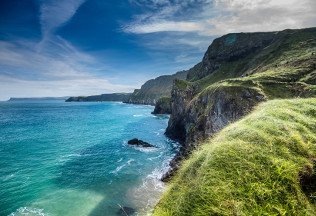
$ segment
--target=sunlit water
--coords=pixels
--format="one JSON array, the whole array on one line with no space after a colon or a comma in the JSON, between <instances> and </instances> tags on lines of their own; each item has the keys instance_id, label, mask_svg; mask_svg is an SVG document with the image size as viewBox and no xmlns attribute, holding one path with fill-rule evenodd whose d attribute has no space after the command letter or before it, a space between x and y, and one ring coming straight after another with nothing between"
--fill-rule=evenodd
<instances>
[{"instance_id":1,"label":"sunlit water","mask_svg":"<svg viewBox=\"0 0 316 216\"><path fill-rule=\"evenodd\" d=\"M150 106L132 105L111 102L103 103L66 103L62 101L41 101L37 102L0 102L0 215L60 215L64 216L97 215L114 216L119 214L120 206L133 208L137 211L135 215L145 215L150 211L160 195L164 185L158 180L168 167L168 162L174 155L177 150L177 144L167 139L164 135L164 131L167 125L168 117L164 116L157 117L149 113L154 109ZM136 148L127 145L127 141L135 137L141 139L157 146L159 148Z\"/></svg>"}]
</instances>

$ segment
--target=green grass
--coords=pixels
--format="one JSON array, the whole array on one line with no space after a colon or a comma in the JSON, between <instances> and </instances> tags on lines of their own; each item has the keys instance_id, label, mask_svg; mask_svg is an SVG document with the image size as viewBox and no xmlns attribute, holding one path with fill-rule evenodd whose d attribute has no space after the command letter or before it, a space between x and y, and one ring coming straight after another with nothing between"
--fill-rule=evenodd
<instances>
[{"instance_id":1,"label":"green grass","mask_svg":"<svg viewBox=\"0 0 316 216\"><path fill-rule=\"evenodd\" d=\"M228 126L212 138L205 142L182 164L181 168L170 184L168 189L154 210L154 216L211 215L316 215L315 197L310 196L316 192L315 187L310 187L304 183L304 188L301 183L304 179L308 181L311 176L316 179L314 172L314 165L316 158L316 98L310 99L273 100L260 104L254 111L243 119Z\"/></svg>"},{"instance_id":2,"label":"green grass","mask_svg":"<svg viewBox=\"0 0 316 216\"><path fill-rule=\"evenodd\" d=\"M181 90L185 90L190 84L188 81L176 79L174 82L174 84L177 88Z\"/></svg>"}]
</instances>

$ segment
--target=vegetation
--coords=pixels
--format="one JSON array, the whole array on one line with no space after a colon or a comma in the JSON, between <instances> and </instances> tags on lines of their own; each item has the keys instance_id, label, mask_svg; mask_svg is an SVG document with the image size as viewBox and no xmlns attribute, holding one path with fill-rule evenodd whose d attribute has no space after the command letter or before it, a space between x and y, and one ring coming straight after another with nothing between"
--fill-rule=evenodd
<instances>
[{"instance_id":1,"label":"vegetation","mask_svg":"<svg viewBox=\"0 0 316 216\"><path fill-rule=\"evenodd\" d=\"M316 157L316 99L285 99L283 100L272 100L261 104L250 114L243 119L228 126L211 139L204 142L182 166L154 211L154 215L160 216L183 215L316 215L315 199L316 185L316 175L314 169Z\"/></svg>"},{"instance_id":2,"label":"vegetation","mask_svg":"<svg viewBox=\"0 0 316 216\"><path fill-rule=\"evenodd\" d=\"M175 87L181 90L185 90L190 84L191 83L185 80L180 80L176 79L174 83Z\"/></svg>"}]
</instances>

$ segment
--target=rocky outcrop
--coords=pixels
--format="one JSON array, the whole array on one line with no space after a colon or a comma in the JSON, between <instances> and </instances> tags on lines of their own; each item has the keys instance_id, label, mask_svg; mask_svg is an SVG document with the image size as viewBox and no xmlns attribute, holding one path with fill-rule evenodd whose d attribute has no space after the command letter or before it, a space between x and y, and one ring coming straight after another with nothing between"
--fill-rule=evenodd
<instances>
[{"instance_id":1,"label":"rocky outcrop","mask_svg":"<svg viewBox=\"0 0 316 216\"><path fill-rule=\"evenodd\" d=\"M151 105L155 105L159 98L164 97L170 97L171 95L172 85L174 80L177 79L186 79L187 73L187 71L181 71L171 75L164 75L148 81L141 86L141 89L135 89L133 93L124 101L125 103L142 104Z\"/></svg>"},{"instance_id":2,"label":"rocky outcrop","mask_svg":"<svg viewBox=\"0 0 316 216\"><path fill-rule=\"evenodd\" d=\"M189 102L190 102L194 95L194 86L189 83L189 82L182 80L175 80L174 83L171 95L172 95L171 100L171 113L172 113L169 120L168 126L165 133L168 137L174 140L176 140L182 143L186 140L186 133L185 126L186 122L185 118L186 114L186 108Z\"/></svg>"},{"instance_id":3,"label":"rocky outcrop","mask_svg":"<svg viewBox=\"0 0 316 216\"><path fill-rule=\"evenodd\" d=\"M150 144L147 142L140 140L136 138L129 140L128 143L130 145L144 147L144 148L155 147L154 145Z\"/></svg>"},{"instance_id":4,"label":"rocky outcrop","mask_svg":"<svg viewBox=\"0 0 316 216\"><path fill-rule=\"evenodd\" d=\"M171 114L171 98L169 97L163 97L157 100L159 101L156 102L154 112L153 110L152 114Z\"/></svg>"},{"instance_id":5,"label":"rocky outcrop","mask_svg":"<svg viewBox=\"0 0 316 216\"><path fill-rule=\"evenodd\" d=\"M182 145L184 152L182 154L186 154L185 152L190 152L196 144L212 135L230 123L239 119L248 113L260 102L266 100L266 98L263 92L256 88L243 86L225 85L227 83L223 83L206 89L194 97L194 87L189 84L184 88L181 89L177 84L175 84L172 92L172 114L169 120L168 126L166 130L166 135L171 138L179 141Z\"/></svg>"},{"instance_id":6,"label":"rocky outcrop","mask_svg":"<svg viewBox=\"0 0 316 216\"><path fill-rule=\"evenodd\" d=\"M89 96L82 96L74 97L70 97L65 101L68 102L94 102L111 101L118 101L122 102L129 98L130 94L131 93L114 93L112 94L105 94Z\"/></svg>"},{"instance_id":7,"label":"rocky outcrop","mask_svg":"<svg viewBox=\"0 0 316 216\"><path fill-rule=\"evenodd\" d=\"M184 128L186 133L185 146L187 150L191 150L194 144L211 136L229 124L239 119L247 114L260 102L266 100L266 97L262 91L253 87L239 86L227 86L220 84L219 85L211 87L202 92L190 102L186 109L185 122Z\"/></svg>"}]
</instances>

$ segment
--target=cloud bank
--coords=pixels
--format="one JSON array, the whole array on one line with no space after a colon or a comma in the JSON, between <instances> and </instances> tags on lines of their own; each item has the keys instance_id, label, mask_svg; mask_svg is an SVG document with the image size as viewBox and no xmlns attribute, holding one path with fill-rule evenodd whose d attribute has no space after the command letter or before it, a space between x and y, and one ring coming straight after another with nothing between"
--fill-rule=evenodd
<instances>
[{"instance_id":1,"label":"cloud bank","mask_svg":"<svg viewBox=\"0 0 316 216\"><path fill-rule=\"evenodd\" d=\"M313 0L212 0L214 1L207 0L203 1L195 0L182 1L156 0L145 1L141 0L134 0L130 3L139 4L145 4L149 5L148 7L157 8L153 12L137 15L132 23L123 26L123 31L136 34L144 34L160 32L195 32L199 35L206 36L215 36L233 32L275 31L290 28L296 28L311 27L316 24L316 18L315 14L316 8L316 2ZM194 5L198 10L189 11L192 13L187 15L188 5ZM182 17L182 21L179 21L179 16Z\"/></svg>"}]
</instances>

